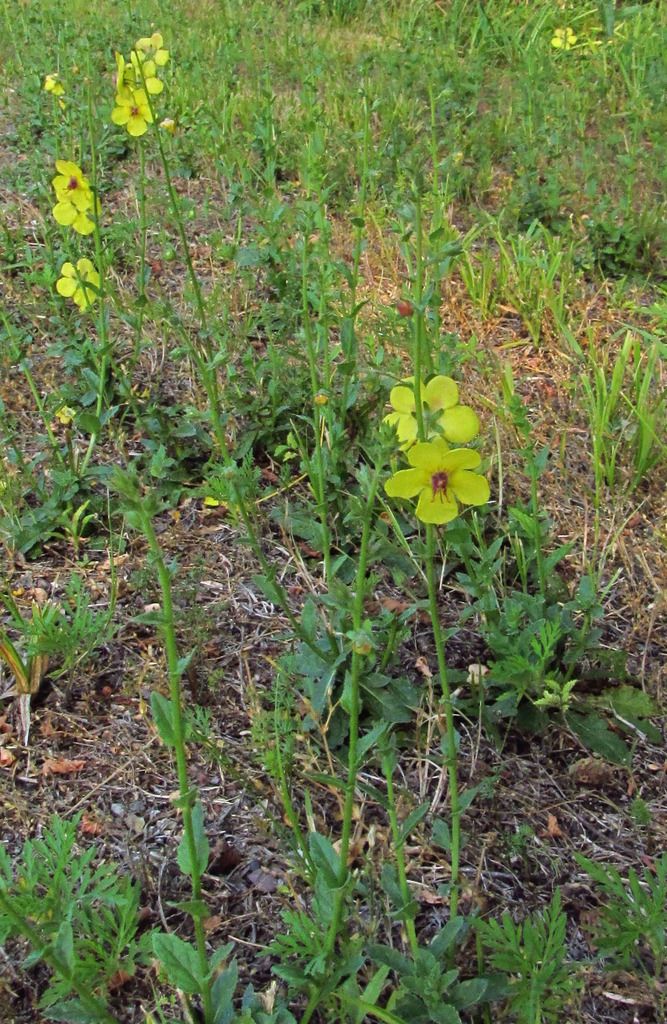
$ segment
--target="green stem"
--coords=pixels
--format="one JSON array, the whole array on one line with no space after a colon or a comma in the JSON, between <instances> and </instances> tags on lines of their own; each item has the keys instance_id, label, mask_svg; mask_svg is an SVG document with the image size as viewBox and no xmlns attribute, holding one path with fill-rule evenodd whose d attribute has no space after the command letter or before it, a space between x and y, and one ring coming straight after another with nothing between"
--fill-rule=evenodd
<instances>
[{"instance_id":1,"label":"green stem","mask_svg":"<svg viewBox=\"0 0 667 1024\"><path fill-rule=\"evenodd\" d=\"M453 703L448 679L444 639L441 626L438 604L438 588L435 570L435 557L437 544L436 529L431 523L426 525L426 539L427 543L426 562L429 611L435 644L438 670L442 694L441 703L445 716L445 750L447 762L451 819L451 878L450 917L456 916L458 903L458 889L460 850L460 808L457 761L458 755L454 724Z\"/></svg>"},{"instance_id":2,"label":"green stem","mask_svg":"<svg viewBox=\"0 0 667 1024\"><path fill-rule=\"evenodd\" d=\"M363 246L368 189L368 173L371 138L370 121L370 111L367 92L364 91L363 103L364 109L364 137L362 155L362 166L360 172L360 190L358 206L355 218L356 222L353 249L353 261L350 291L350 303L348 316L350 321L350 343L354 344L357 296L361 255ZM341 414L344 420L347 415L350 387L356 372L356 361L353 365L348 353L343 352L346 366L341 405Z\"/></svg>"},{"instance_id":3,"label":"green stem","mask_svg":"<svg viewBox=\"0 0 667 1024\"><path fill-rule=\"evenodd\" d=\"M438 671L442 693L441 703L444 710L446 732L445 737L451 816L451 881L450 914L452 918L456 915L458 903L458 885L460 850L460 812L457 761L458 756L453 717L453 705L448 679L444 639L441 627L438 604L438 588L435 569L435 558L437 546L437 535L434 525L426 524L426 573L430 616L436 650ZM417 196L415 225L416 243L416 299L414 361L415 399L419 441L424 442L426 438L421 399L421 373L422 357L425 347L424 323L422 307L423 287L423 232L420 200Z\"/></svg>"},{"instance_id":4,"label":"green stem","mask_svg":"<svg viewBox=\"0 0 667 1024\"><path fill-rule=\"evenodd\" d=\"M78 996L81 1003L91 1017L102 1024L119 1024L119 1019L111 1014L103 1003L90 994L89 987L79 982L67 964L60 958L44 935L30 925L25 917L16 913L10 900L0 887L0 909L13 924L17 932L23 936L30 944L34 951L39 951L40 958L57 974L69 983Z\"/></svg>"},{"instance_id":5,"label":"green stem","mask_svg":"<svg viewBox=\"0 0 667 1024\"><path fill-rule=\"evenodd\" d=\"M360 684L362 671L363 655L353 648L350 668L348 766L344 795L343 817L340 844L338 886L334 898L333 914L325 942L324 954L329 964L341 926L348 876L348 861L352 829L355 793L359 767L358 755L360 698ZM373 513L379 478L379 471L376 467L368 495L363 521L355 585L355 591L352 614L352 630L356 633L362 629L369 546ZM326 979L314 989L301 1019L301 1024L308 1024L318 1004L327 983Z\"/></svg>"},{"instance_id":6,"label":"green stem","mask_svg":"<svg viewBox=\"0 0 667 1024\"><path fill-rule=\"evenodd\" d=\"M530 470L531 500L532 512L536 535L535 540L535 552L540 590L543 597L546 597L547 587L546 573L542 548L542 539L540 521L540 515L538 489L538 472L535 460L534 450L531 450L530 458Z\"/></svg>"},{"instance_id":7,"label":"green stem","mask_svg":"<svg viewBox=\"0 0 667 1024\"><path fill-rule=\"evenodd\" d=\"M241 496L238 488L232 483L231 488L233 501L236 505L246 530L250 546L257 559L264 574L271 584L278 604L288 620L293 631L297 638L308 646L320 659L324 659L324 653L303 629L291 608L286 592L277 579L275 571L264 554L251 516ZM335 638L331 637L331 654L336 659L340 654Z\"/></svg>"},{"instance_id":8,"label":"green stem","mask_svg":"<svg viewBox=\"0 0 667 1024\"><path fill-rule=\"evenodd\" d=\"M22 358L19 365L24 374L25 378L38 410L49 439L53 452L61 466L65 469L66 463L61 453L59 444L52 430L40 395L37 388L31 371L27 364L26 360ZM6 324L6 319L3 314L3 318Z\"/></svg>"},{"instance_id":9,"label":"green stem","mask_svg":"<svg viewBox=\"0 0 667 1024\"><path fill-rule=\"evenodd\" d=\"M143 138L138 138L139 169L138 195L140 219L140 265L139 288L139 310L137 320L132 366L136 365L140 357L146 301L146 272L147 234L145 153Z\"/></svg>"},{"instance_id":10,"label":"green stem","mask_svg":"<svg viewBox=\"0 0 667 1024\"><path fill-rule=\"evenodd\" d=\"M146 95L170 202L195 300L196 308L205 337L201 342L206 358L202 359L201 355L188 339L188 348L200 374L209 402L213 431L222 457L227 465L231 461L227 444L222 420L220 396L216 369L212 366L213 352L208 333L208 321L200 284L193 264L178 196L174 188L167 156L158 126L152 98L146 87L146 83L142 61L138 58L137 63Z\"/></svg>"},{"instance_id":11,"label":"green stem","mask_svg":"<svg viewBox=\"0 0 667 1024\"><path fill-rule=\"evenodd\" d=\"M157 123L153 102L150 94L146 88L146 83L142 63L138 58L137 65L140 71L151 115L161 163L164 174L172 210L175 220L190 280L195 298L195 302L202 327L207 330L208 322L200 284L193 265L179 201L173 185L169 164Z\"/></svg>"},{"instance_id":12,"label":"green stem","mask_svg":"<svg viewBox=\"0 0 667 1024\"><path fill-rule=\"evenodd\" d=\"M181 674L175 628L175 621L171 587L171 578L150 517L144 513L141 519L143 531L148 543L158 577L162 596L162 628L168 672L175 756L185 839L188 848L193 901L200 904L202 897L201 873L192 816L195 795L188 782L183 699L180 682ZM209 973L205 933L200 913L194 913L192 917L201 979L207 978ZM205 1023L211 1024L214 1018L211 989L211 981L203 982L201 993Z\"/></svg>"},{"instance_id":13,"label":"green stem","mask_svg":"<svg viewBox=\"0 0 667 1024\"><path fill-rule=\"evenodd\" d=\"M387 752L382 759L382 765L387 787L388 814L393 840L400 891L406 911L405 924L409 943L413 958L416 959L419 951L419 945L416 933L414 918L409 915L408 907L412 899L408 885L404 849L404 841L401 836L396 809L396 804L393 777L394 759L391 752Z\"/></svg>"},{"instance_id":14,"label":"green stem","mask_svg":"<svg viewBox=\"0 0 667 1024\"><path fill-rule=\"evenodd\" d=\"M292 830L295 842L300 853L312 873L313 865L307 841L304 836L292 798L283 759L281 745L281 735L279 725L279 712L280 688L282 684L281 670L278 666L274 687L275 691L274 706L274 736L276 763L280 792L284 810Z\"/></svg>"},{"instance_id":15,"label":"green stem","mask_svg":"<svg viewBox=\"0 0 667 1024\"><path fill-rule=\"evenodd\" d=\"M423 289L423 234L421 204L421 200L418 195L415 200L415 226L416 248L415 287L414 338L414 350L413 355L414 379L415 413L417 422L419 439L423 442L426 438L423 411L422 396L422 365L424 350L424 319L422 307Z\"/></svg>"},{"instance_id":16,"label":"green stem","mask_svg":"<svg viewBox=\"0 0 667 1024\"><path fill-rule=\"evenodd\" d=\"M331 538L328 519L328 507L326 497L326 476L321 431L325 419L316 398L319 391L316 352L311 327L308 294L308 258L307 239L304 234L302 264L302 305L303 327L310 374L313 414L313 423L315 454L315 473L310 474L316 497L322 535L324 574L325 582L331 583Z\"/></svg>"},{"instance_id":17,"label":"green stem","mask_svg":"<svg viewBox=\"0 0 667 1024\"><path fill-rule=\"evenodd\" d=\"M96 265L100 283L97 299L98 305L98 339L101 349L101 357L97 363L98 387L95 410L95 416L99 420L103 409L110 355L110 345L107 328L106 309L105 265L103 252L98 204L98 169L95 136L95 124L91 86L87 87L87 113L91 161L91 178L93 197L92 217L94 225L93 233L96 258ZM80 466L80 477L84 476L98 441L98 432L93 430L86 453Z\"/></svg>"}]
</instances>

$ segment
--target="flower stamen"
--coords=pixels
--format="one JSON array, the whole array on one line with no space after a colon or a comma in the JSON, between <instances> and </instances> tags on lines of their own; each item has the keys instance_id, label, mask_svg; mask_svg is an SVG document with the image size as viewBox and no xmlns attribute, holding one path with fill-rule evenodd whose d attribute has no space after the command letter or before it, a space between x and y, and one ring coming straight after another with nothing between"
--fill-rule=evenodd
<instances>
[{"instance_id":1,"label":"flower stamen","mask_svg":"<svg viewBox=\"0 0 667 1024\"><path fill-rule=\"evenodd\" d=\"M435 498L439 493L442 497L446 497L449 480L449 474L444 470L433 473L431 477L431 482L433 498Z\"/></svg>"}]
</instances>

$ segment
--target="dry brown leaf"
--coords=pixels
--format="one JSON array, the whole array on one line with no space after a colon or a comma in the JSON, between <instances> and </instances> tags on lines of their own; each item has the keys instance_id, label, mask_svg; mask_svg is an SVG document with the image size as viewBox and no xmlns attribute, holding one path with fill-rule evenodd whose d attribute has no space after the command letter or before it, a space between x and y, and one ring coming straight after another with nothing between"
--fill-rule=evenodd
<instances>
[{"instance_id":1,"label":"dry brown leaf","mask_svg":"<svg viewBox=\"0 0 667 1024\"><path fill-rule=\"evenodd\" d=\"M42 775L47 776L53 774L57 774L66 775L79 773L85 766L86 762L82 759L47 759L44 763L42 769Z\"/></svg>"},{"instance_id":2,"label":"dry brown leaf","mask_svg":"<svg viewBox=\"0 0 667 1024\"><path fill-rule=\"evenodd\" d=\"M213 915L202 920L202 923L205 930L208 934L214 931L222 925L222 917L219 915Z\"/></svg>"},{"instance_id":3,"label":"dry brown leaf","mask_svg":"<svg viewBox=\"0 0 667 1024\"><path fill-rule=\"evenodd\" d=\"M15 762L16 758L14 754L10 751L3 747L0 747L0 768L8 768Z\"/></svg>"},{"instance_id":4,"label":"dry brown leaf","mask_svg":"<svg viewBox=\"0 0 667 1024\"><path fill-rule=\"evenodd\" d=\"M121 969L120 969L112 975L107 984L110 990L113 991L122 987L130 981L133 976L127 972Z\"/></svg>"},{"instance_id":5,"label":"dry brown leaf","mask_svg":"<svg viewBox=\"0 0 667 1024\"><path fill-rule=\"evenodd\" d=\"M428 664L427 660L422 655L416 659L415 664L415 669L423 676L428 679L432 679L432 673Z\"/></svg>"},{"instance_id":6,"label":"dry brown leaf","mask_svg":"<svg viewBox=\"0 0 667 1024\"><path fill-rule=\"evenodd\" d=\"M79 827L82 834L90 836L99 836L104 832L104 828L102 824L84 813Z\"/></svg>"},{"instance_id":7,"label":"dry brown leaf","mask_svg":"<svg viewBox=\"0 0 667 1024\"><path fill-rule=\"evenodd\" d=\"M54 726L51 714L47 712L44 718L40 721L39 728L39 732L42 737L48 738L57 735L58 731Z\"/></svg>"},{"instance_id":8,"label":"dry brown leaf","mask_svg":"<svg viewBox=\"0 0 667 1024\"><path fill-rule=\"evenodd\" d=\"M547 818L547 825L546 829L547 835L553 838L559 838L563 836L562 830L555 815L548 813Z\"/></svg>"}]
</instances>

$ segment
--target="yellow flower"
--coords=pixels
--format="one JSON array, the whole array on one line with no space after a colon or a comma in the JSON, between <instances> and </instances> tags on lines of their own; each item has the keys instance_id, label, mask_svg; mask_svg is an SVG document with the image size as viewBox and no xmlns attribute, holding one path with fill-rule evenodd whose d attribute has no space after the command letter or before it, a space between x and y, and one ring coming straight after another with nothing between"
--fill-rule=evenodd
<instances>
[{"instance_id":1,"label":"yellow flower","mask_svg":"<svg viewBox=\"0 0 667 1024\"><path fill-rule=\"evenodd\" d=\"M59 80L59 76L56 72L50 74L46 75L43 86L44 90L52 94L56 97L61 97L66 93L63 85Z\"/></svg>"},{"instance_id":2,"label":"yellow flower","mask_svg":"<svg viewBox=\"0 0 667 1024\"><path fill-rule=\"evenodd\" d=\"M141 37L135 44L135 50L145 54L146 58L150 56L157 66L161 67L166 65L169 59L169 51L163 48L163 36L158 32L154 32L151 37Z\"/></svg>"},{"instance_id":3,"label":"yellow flower","mask_svg":"<svg viewBox=\"0 0 667 1024\"><path fill-rule=\"evenodd\" d=\"M435 423L446 439L457 444L467 443L475 437L479 431L479 420L475 412L469 407L458 404L459 393L457 383L448 376L438 375L421 388L421 398L431 412L438 415ZM393 388L390 393L390 402L394 411L384 418L384 422L396 427L397 435L404 451L417 439L418 429L415 414L416 407L412 377L404 383Z\"/></svg>"},{"instance_id":4,"label":"yellow flower","mask_svg":"<svg viewBox=\"0 0 667 1024\"><path fill-rule=\"evenodd\" d=\"M432 441L415 444L408 453L407 458L412 468L398 471L385 483L385 491L389 497L412 498L419 495L416 514L423 523L442 524L453 520L458 514L458 503L477 506L482 505L489 500L490 492L488 481L482 476L470 471L480 466L481 458L477 452L466 448L450 449L443 439L437 438Z\"/></svg>"},{"instance_id":5,"label":"yellow flower","mask_svg":"<svg viewBox=\"0 0 667 1024\"><path fill-rule=\"evenodd\" d=\"M72 298L82 312L90 307L96 300L100 283L99 275L90 259L84 258L78 260L76 268L69 262L65 262L61 269L61 276L56 284L57 291L62 296Z\"/></svg>"},{"instance_id":6,"label":"yellow flower","mask_svg":"<svg viewBox=\"0 0 667 1024\"><path fill-rule=\"evenodd\" d=\"M569 26L565 28L559 28L555 29L554 34L551 40L551 46L557 49L569 50L574 46L577 41L577 36Z\"/></svg>"},{"instance_id":7,"label":"yellow flower","mask_svg":"<svg viewBox=\"0 0 667 1024\"><path fill-rule=\"evenodd\" d=\"M160 123L160 127L164 130L173 135L176 133L176 128L177 128L175 120L172 118L168 117L163 119Z\"/></svg>"},{"instance_id":8,"label":"yellow flower","mask_svg":"<svg viewBox=\"0 0 667 1024\"><path fill-rule=\"evenodd\" d=\"M59 423L65 426L71 425L75 416L75 412L71 407L64 405L56 409L55 416Z\"/></svg>"},{"instance_id":9,"label":"yellow flower","mask_svg":"<svg viewBox=\"0 0 667 1024\"><path fill-rule=\"evenodd\" d=\"M143 89L133 89L129 88L120 90L116 97L116 104L111 115L113 123L126 127L129 134L134 137L142 136L146 131L153 118L146 93Z\"/></svg>"},{"instance_id":10,"label":"yellow flower","mask_svg":"<svg viewBox=\"0 0 667 1024\"><path fill-rule=\"evenodd\" d=\"M78 165L70 161L57 160L56 168L59 173L53 178L52 182L58 202L53 208L52 212L56 221L63 226L72 226L74 230L83 235L90 234L94 229L94 222L87 213L95 207L95 202L92 190L89 182ZM96 207L99 213L99 202Z\"/></svg>"}]
</instances>

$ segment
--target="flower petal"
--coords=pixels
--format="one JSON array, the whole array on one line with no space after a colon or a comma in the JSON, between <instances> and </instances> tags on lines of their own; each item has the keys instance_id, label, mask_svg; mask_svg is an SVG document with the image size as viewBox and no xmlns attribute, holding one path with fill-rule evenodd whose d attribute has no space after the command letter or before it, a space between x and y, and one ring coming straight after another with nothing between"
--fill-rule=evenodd
<instances>
[{"instance_id":1,"label":"flower petal","mask_svg":"<svg viewBox=\"0 0 667 1024\"><path fill-rule=\"evenodd\" d=\"M126 125L130 116L130 111L128 106L116 106L113 110L111 116L112 122L117 125Z\"/></svg>"},{"instance_id":2,"label":"flower petal","mask_svg":"<svg viewBox=\"0 0 667 1024\"><path fill-rule=\"evenodd\" d=\"M389 497L393 497L410 498L416 495L429 484L429 477L422 469L408 469L399 471L387 480L385 484L385 491Z\"/></svg>"},{"instance_id":3,"label":"flower petal","mask_svg":"<svg viewBox=\"0 0 667 1024\"><path fill-rule=\"evenodd\" d=\"M450 503L440 492L433 493L432 489L424 488L421 493L416 510L417 517L423 522L433 524L441 524L449 522L456 518L458 511L458 507L455 501Z\"/></svg>"},{"instance_id":4,"label":"flower petal","mask_svg":"<svg viewBox=\"0 0 667 1024\"><path fill-rule=\"evenodd\" d=\"M405 414L414 412L416 407L415 402L414 392L412 388L399 385L391 389L389 399L392 406L396 412Z\"/></svg>"},{"instance_id":5,"label":"flower petal","mask_svg":"<svg viewBox=\"0 0 667 1024\"><path fill-rule=\"evenodd\" d=\"M56 289L61 296L68 297L72 297L77 289L77 285L74 279L70 277L61 277L56 283Z\"/></svg>"},{"instance_id":6,"label":"flower petal","mask_svg":"<svg viewBox=\"0 0 667 1024\"><path fill-rule=\"evenodd\" d=\"M444 456L437 468L451 475L457 471L473 469L477 468L481 462L481 458L478 452L467 448L450 449Z\"/></svg>"},{"instance_id":7,"label":"flower petal","mask_svg":"<svg viewBox=\"0 0 667 1024\"><path fill-rule=\"evenodd\" d=\"M458 403L459 390L457 384L452 378L442 375L438 375L428 382L423 391L423 397L431 410L436 411L443 409L448 409L454 406Z\"/></svg>"},{"instance_id":8,"label":"flower petal","mask_svg":"<svg viewBox=\"0 0 667 1024\"><path fill-rule=\"evenodd\" d=\"M489 500L490 494L489 484L484 476L465 470L458 470L451 475L449 482L449 487L459 501L465 504L477 506L485 504Z\"/></svg>"},{"instance_id":9,"label":"flower petal","mask_svg":"<svg viewBox=\"0 0 667 1024\"><path fill-rule=\"evenodd\" d=\"M75 231L82 235L87 235L92 233L95 227L94 222L87 216L86 212L83 211L78 214L77 218L73 221L72 226Z\"/></svg>"},{"instance_id":10,"label":"flower petal","mask_svg":"<svg viewBox=\"0 0 667 1024\"><path fill-rule=\"evenodd\" d=\"M129 116L127 123L127 130L130 135L134 137L141 137L147 130L147 123L143 116L136 115L138 116Z\"/></svg>"},{"instance_id":11,"label":"flower petal","mask_svg":"<svg viewBox=\"0 0 667 1024\"><path fill-rule=\"evenodd\" d=\"M55 163L56 168L60 174L68 178L73 177L81 177L82 172L78 165L70 161L60 160L56 160Z\"/></svg>"},{"instance_id":12,"label":"flower petal","mask_svg":"<svg viewBox=\"0 0 667 1024\"><path fill-rule=\"evenodd\" d=\"M461 405L446 409L439 418L438 422L447 440L456 444L463 444L472 440L479 432L480 424L477 415L472 408Z\"/></svg>"},{"instance_id":13,"label":"flower petal","mask_svg":"<svg viewBox=\"0 0 667 1024\"><path fill-rule=\"evenodd\" d=\"M418 443L411 448L407 456L410 465L431 473L443 468L443 460L449 457L449 447L443 439L436 438L431 441Z\"/></svg>"},{"instance_id":14,"label":"flower petal","mask_svg":"<svg viewBox=\"0 0 667 1024\"><path fill-rule=\"evenodd\" d=\"M72 225L78 216L78 212L74 205L67 201L60 201L52 208L52 213L56 222L64 226Z\"/></svg>"}]
</instances>

